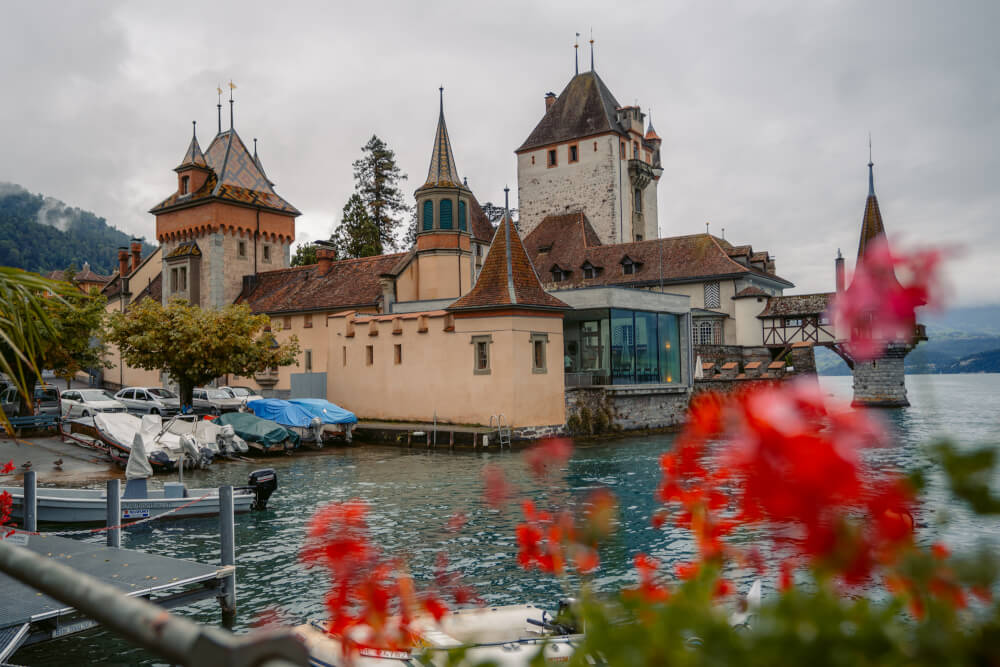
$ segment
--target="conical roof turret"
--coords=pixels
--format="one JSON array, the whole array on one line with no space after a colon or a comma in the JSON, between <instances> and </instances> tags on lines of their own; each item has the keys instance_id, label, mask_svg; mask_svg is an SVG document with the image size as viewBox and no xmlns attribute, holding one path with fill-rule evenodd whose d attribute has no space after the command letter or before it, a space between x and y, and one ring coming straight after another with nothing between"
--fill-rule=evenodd
<instances>
[{"instance_id":1,"label":"conical roof turret","mask_svg":"<svg viewBox=\"0 0 1000 667\"><path fill-rule=\"evenodd\" d=\"M192 139L181 163L175 170L193 167L204 168L208 167L206 160L196 136L196 125L193 121L193 130Z\"/></svg>"},{"instance_id":2,"label":"conical roof turret","mask_svg":"<svg viewBox=\"0 0 1000 667\"><path fill-rule=\"evenodd\" d=\"M443 111L443 87L439 91L441 96L438 123L427 178L423 188L432 187L457 187L464 188L462 181L458 174Z\"/></svg>"},{"instance_id":3,"label":"conical roof turret","mask_svg":"<svg viewBox=\"0 0 1000 667\"><path fill-rule=\"evenodd\" d=\"M874 191L873 172L873 164L870 160L868 164L869 176L869 188L862 225L858 251L858 259L860 260L866 252L866 248L878 238L886 236L877 198Z\"/></svg>"}]
</instances>

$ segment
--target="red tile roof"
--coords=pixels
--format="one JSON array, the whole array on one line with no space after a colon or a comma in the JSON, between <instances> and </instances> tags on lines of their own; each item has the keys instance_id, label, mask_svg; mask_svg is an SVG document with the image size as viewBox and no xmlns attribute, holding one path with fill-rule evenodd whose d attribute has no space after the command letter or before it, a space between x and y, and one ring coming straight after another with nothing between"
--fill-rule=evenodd
<instances>
[{"instance_id":1,"label":"red tile roof","mask_svg":"<svg viewBox=\"0 0 1000 667\"><path fill-rule=\"evenodd\" d=\"M512 307L551 310L568 310L569 306L544 291L512 221L508 215L501 223L497 230L477 281L471 290L452 304L447 310L480 310Z\"/></svg>"},{"instance_id":2,"label":"red tile roof","mask_svg":"<svg viewBox=\"0 0 1000 667\"><path fill-rule=\"evenodd\" d=\"M756 286L748 286L735 293L732 299L741 298L763 296L770 296L767 292Z\"/></svg>"},{"instance_id":3,"label":"red tile roof","mask_svg":"<svg viewBox=\"0 0 1000 667\"><path fill-rule=\"evenodd\" d=\"M617 110L620 106L605 84L595 72L585 72L575 76L552 104L529 136L516 152L577 138L610 132L626 135L625 129L617 122Z\"/></svg>"},{"instance_id":4,"label":"red tile roof","mask_svg":"<svg viewBox=\"0 0 1000 667\"><path fill-rule=\"evenodd\" d=\"M475 196L472 196L470 200L470 231L473 238L488 245L492 240L495 230Z\"/></svg>"},{"instance_id":5,"label":"red tile roof","mask_svg":"<svg viewBox=\"0 0 1000 667\"><path fill-rule=\"evenodd\" d=\"M377 305L382 295L379 277L389 272L404 254L396 253L363 258L334 261L325 276L320 274L318 264L271 271L258 274L254 286L238 297L237 302L248 304L254 312L273 313L344 309L373 306Z\"/></svg>"},{"instance_id":6,"label":"red tile roof","mask_svg":"<svg viewBox=\"0 0 1000 667\"><path fill-rule=\"evenodd\" d=\"M738 263L729 256L730 244L707 233L601 246L585 214L575 213L547 217L525 238L524 245L545 286L564 288L581 286L630 285L652 285L658 282L693 282L710 278L759 276L792 287L791 283L773 274ZM557 266L570 274L565 281L554 283L551 271ZM584 278L581 268L588 261L599 270L594 278ZM626 256L636 264L634 274L624 274L621 263Z\"/></svg>"},{"instance_id":7,"label":"red tile roof","mask_svg":"<svg viewBox=\"0 0 1000 667\"><path fill-rule=\"evenodd\" d=\"M827 310L830 301L835 293L819 293L815 294L780 296L770 297L764 309L757 317L760 318L785 317L803 315L817 315Z\"/></svg>"}]
</instances>

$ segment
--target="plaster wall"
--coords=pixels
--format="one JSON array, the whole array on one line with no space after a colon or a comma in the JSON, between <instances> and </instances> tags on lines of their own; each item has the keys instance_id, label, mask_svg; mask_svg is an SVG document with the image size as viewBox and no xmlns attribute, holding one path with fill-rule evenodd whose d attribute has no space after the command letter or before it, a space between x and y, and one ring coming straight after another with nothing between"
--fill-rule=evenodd
<instances>
[{"instance_id":1,"label":"plaster wall","mask_svg":"<svg viewBox=\"0 0 1000 667\"><path fill-rule=\"evenodd\" d=\"M560 425L565 424L564 381L561 364L562 348L562 317L505 315L493 317L454 317L440 311L371 318L339 315L329 317L328 399L356 413L359 418L430 422L436 415L439 422L487 425L492 415L503 413L512 427ZM532 334L547 334L546 373L535 373L532 368ZM489 337L490 365L489 373L475 373L475 336ZM395 346L400 345L400 363L396 363ZM368 364L368 346L372 356Z\"/></svg>"},{"instance_id":2,"label":"plaster wall","mask_svg":"<svg viewBox=\"0 0 1000 667\"><path fill-rule=\"evenodd\" d=\"M763 338L761 320L756 317L766 307L766 297L743 297L738 299L731 299L733 306L733 314L732 327L735 331L735 344L745 346L763 346Z\"/></svg>"}]
</instances>

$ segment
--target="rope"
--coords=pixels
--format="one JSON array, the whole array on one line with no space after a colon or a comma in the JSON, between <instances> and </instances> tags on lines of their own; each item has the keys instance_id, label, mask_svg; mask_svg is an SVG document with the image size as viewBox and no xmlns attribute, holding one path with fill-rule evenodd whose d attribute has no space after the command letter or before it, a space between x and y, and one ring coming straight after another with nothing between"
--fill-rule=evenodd
<instances>
[{"instance_id":1,"label":"rope","mask_svg":"<svg viewBox=\"0 0 1000 667\"><path fill-rule=\"evenodd\" d=\"M45 532L35 532L17 531L21 534L25 534L33 536L68 536L75 535L96 534L108 531L114 529L126 528L145 523L162 518L198 503L214 494L210 492L202 496L182 505L157 515L140 519L135 521L121 523L117 525L94 528L69 531Z\"/></svg>"}]
</instances>

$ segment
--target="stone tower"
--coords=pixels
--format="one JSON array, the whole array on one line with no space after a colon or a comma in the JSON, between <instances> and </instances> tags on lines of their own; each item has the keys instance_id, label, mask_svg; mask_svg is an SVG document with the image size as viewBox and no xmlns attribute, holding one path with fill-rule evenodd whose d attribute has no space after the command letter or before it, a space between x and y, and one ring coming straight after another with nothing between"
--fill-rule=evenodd
<instances>
[{"instance_id":1,"label":"stone tower","mask_svg":"<svg viewBox=\"0 0 1000 667\"><path fill-rule=\"evenodd\" d=\"M240 293L244 276L288 267L298 210L277 194L265 173L255 147L252 155L233 127L231 114L231 127L225 131L220 130L206 151L202 152L195 133L180 165L176 168L178 189L150 211L156 218L156 236L162 247L162 290L164 303L177 296L204 307L219 307L232 303Z\"/></svg>"},{"instance_id":2,"label":"stone tower","mask_svg":"<svg viewBox=\"0 0 1000 667\"><path fill-rule=\"evenodd\" d=\"M905 383L904 359L921 338L915 336L912 341L894 341L889 343L881 357L871 361L855 361L853 367L853 406L904 407L909 405ZM869 187L860 238L856 269L864 262L867 249L878 239L885 237L885 231L874 189L873 172L873 164L870 160L868 164L869 174ZM915 334L918 329L915 320L913 325ZM893 273L888 279L896 280ZM838 289L842 280L838 277Z\"/></svg>"},{"instance_id":3,"label":"stone tower","mask_svg":"<svg viewBox=\"0 0 1000 667\"><path fill-rule=\"evenodd\" d=\"M411 264L417 278L413 283L417 293L411 299L420 301L459 297L471 290L475 273L470 222L474 199L473 194L459 177L443 112L443 89L441 89L439 116L426 182L415 193L418 227L415 250L415 261Z\"/></svg>"},{"instance_id":4,"label":"stone tower","mask_svg":"<svg viewBox=\"0 0 1000 667\"><path fill-rule=\"evenodd\" d=\"M545 115L517 151L519 227L526 236L547 216L582 211L589 218L603 245L658 238L657 185L662 171L660 157L661 140L639 106L621 106L594 69L573 77L559 96L549 93L545 96Z\"/></svg>"}]
</instances>

